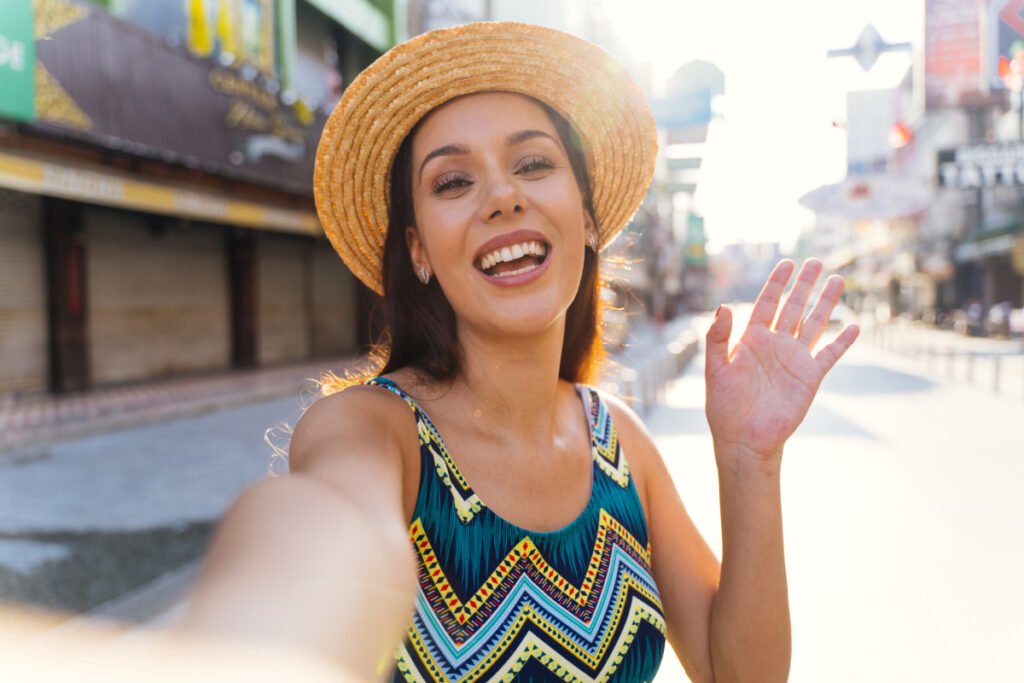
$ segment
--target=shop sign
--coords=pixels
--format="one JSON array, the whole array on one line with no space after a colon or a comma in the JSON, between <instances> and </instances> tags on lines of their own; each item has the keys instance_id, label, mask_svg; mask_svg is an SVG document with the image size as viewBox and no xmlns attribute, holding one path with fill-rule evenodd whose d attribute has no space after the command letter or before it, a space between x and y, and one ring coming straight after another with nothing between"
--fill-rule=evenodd
<instances>
[{"instance_id":1,"label":"shop sign","mask_svg":"<svg viewBox=\"0 0 1024 683\"><path fill-rule=\"evenodd\" d=\"M155 49L152 35L132 29L103 11L90 11L37 44L38 69L45 71L47 90L29 130L59 137L67 136L115 150L274 187L294 193L311 194L315 150L326 113L310 111L301 101L285 98L278 83L252 65L226 66L213 59L192 57L184 46Z\"/></svg>"},{"instance_id":2,"label":"shop sign","mask_svg":"<svg viewBox=\"0 0 1024 683\"><path fill-rule=\"evenodd\" d=\"M18 191L148 212L247 227L271 229L315 236L321 233L316 217L309 211L291 210L239 199L218 192L172 186L140 179L131 175L52 159L23 156L0 151L0 186Z\"/></svg>"},{"instance_id":3,"label":"shop sign","mask_svg":"<svg viewBox=\"0 0 1024 683\"><path fill-rule=\"evenodd\" d=\"M33 7L32 0L3 0L0 4L0 95L0 117L25 121L35 119L35 53Z\"/></svg>"},{"instance_id":4,"label":"shop sign","mask_svg":"<svg viewBox=\"0 0 1024 683\"><path fill-rule=\"evenodd\" d=\"M958 262L972 261L995 256L1000 256L1011 252L1015 245L1015 236L1011 234L1006 234L996 237L982 240L965 242L956 246L954 250L954 259Z\"/></svg>"},{"instance_id":5,"label":"shop sign","mask_svg":"<svg viewBox=\"0 0 1024 683\"><path fill-rule=\"evenodd\" d=\"M992 90L1002 90L1007 88L998 70L1000 57L1014 58L1015 44L1024 40L1024 0L993 0L989 3L986 29L987 33L985 42L988 50L985 67L987 79Z\"/></svg>"},{"instance_id":6,"label":"shop sign","mask_svg":"<svg viewBox=\"0 0 1024 683\"><path fill-rule=\"evenodd\" d=\"M926 0L925 8L924 57L924 75L925 105L928 110L957 106L963 94L978 90L982 82L982 44L980 12L986 0Z\"/></svg>"},{"instance_id":7,"label":"shop sign","mask_svg":"<svg viewBox=\"0 0 1024 683\"><path fill-rule=\"evenodd\" d=\"M961 189L984 188L998 186L1024 186L1024 144L1018 143L992 144L974 145L952 150L943 150L938 153L938 180L940 186Z\"/></svg>"}]
</instances>

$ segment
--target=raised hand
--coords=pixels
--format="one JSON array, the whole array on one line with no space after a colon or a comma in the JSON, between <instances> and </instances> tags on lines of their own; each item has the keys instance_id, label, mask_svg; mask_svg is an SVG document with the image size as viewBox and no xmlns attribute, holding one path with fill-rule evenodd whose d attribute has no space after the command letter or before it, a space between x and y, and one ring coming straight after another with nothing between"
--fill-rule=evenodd
<instances>
[{"instance_id":1,"label":"raised hand","mask_svg":"<svg viewBox=\"0 0 1024 683\"><path fill-rule=\"evenodd\" d=\"M823 378L858 337L859 329L855 324L845 327L835 340L814 352L844 287L844 279L835 275L829 277L809 315L803 318L809 297L823 267L820 261L810 258L804 264L780 312L779 303L795 268L793 261L784 260L777 264L756 301L747 328L733 348L729 349L733 312L727 307L721 306L707 334L706 353L707 418L718 452L742 453L760 460L780 459L783 445L803 420Z\"/></svg>"}]
</instances>

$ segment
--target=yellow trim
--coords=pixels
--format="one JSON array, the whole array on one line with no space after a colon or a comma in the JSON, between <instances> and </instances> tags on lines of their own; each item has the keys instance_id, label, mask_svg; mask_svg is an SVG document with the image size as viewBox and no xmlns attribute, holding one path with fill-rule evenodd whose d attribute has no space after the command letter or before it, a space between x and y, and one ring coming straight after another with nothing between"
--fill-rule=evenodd
<instances>
[{"instance_id":1,"label":"yellow trim","mask_svg":"<svg viewBox=\"0 0 1024 683\"><path fill-rule=\"evenodd\" d=\"M86 202L259 229L270 229L316 236L323 233L313 211L297 211L234 199L227 195L185 186L139 180L129 175L99 167L0 151L0 186L23 192L77 200Z\"/></svg>"}]
</instances>

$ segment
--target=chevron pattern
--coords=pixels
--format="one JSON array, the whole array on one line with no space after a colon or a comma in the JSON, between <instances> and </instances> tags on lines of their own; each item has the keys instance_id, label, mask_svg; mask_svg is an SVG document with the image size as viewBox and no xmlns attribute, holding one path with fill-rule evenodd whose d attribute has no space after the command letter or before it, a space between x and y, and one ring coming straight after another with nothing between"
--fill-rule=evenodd
<instances>
[{"instance_id":1,"label":"chevron pattern","mask_svg":"<svg viewBox=\"0 0 1024 683\"><path fill-rule=\"evenodd\" d=\"M629 483L629 471L628 466L619 446L617 434L613 427L610 415L604 404L599 398L596 392L591 389L590 404L591 423L593 438L593 451L595 462L611 479L625 489Z\"/></svg>"},{"instance_id":2,"label":"chevron pattern","mask_svg":"<svg viewBox=\"0 0 1024 683\"><path fill-rule=\"evenodd\" d=\"M651 553L643 511L608 410L594 389L580 386L578 391L590 418L593 483L590 502L576 520L556 532L532 532L513 525L488 509L465 480L432 421L416 402L390 380L379 378L369 381L402 397L416 417L423 473L409 536L417 556L419 589L406 640L396 652L392 681L459 682L530 680L599 681L652 681L664 649L666 629L661 601L651 573Z\"/></svg>"},{"instance_id":3,"label":"chevron pattern","mask_svg":"<svg viewBox=\"0 0 1024 683\"><path fill-rule=\"evenodd\" d=\"M650 573L650 554L617 522L602 509L593 553L582 583L575 586L546 561L529 536L510 550L484 584L465 600L457 596L441 567L419 519L410 526L410 536L418 556L420 590L407 645L398 654L398 667L407 680L457 681L500 680L519 671L530 658L535 658L563 680L609 680L644 622L663 635L665 630L661 601ZM424 671L417 671L417 660Z\"/></svg>"}]
</instances>

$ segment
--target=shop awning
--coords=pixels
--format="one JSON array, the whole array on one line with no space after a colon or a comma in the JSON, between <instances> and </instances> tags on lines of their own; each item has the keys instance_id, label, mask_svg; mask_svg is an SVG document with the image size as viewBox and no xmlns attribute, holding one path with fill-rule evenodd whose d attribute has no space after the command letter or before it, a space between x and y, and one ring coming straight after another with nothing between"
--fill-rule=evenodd
<instances>
[{"instance_id":1,"label":"shop awning","mask_svg":"<svg viewBox=\"0 0 1024 683\"><path fill-rule=\"evenodd\" d=\"M310 4L317 8L326 15L332 18L372 47L382 52L392 47L390 18L368 0L309 0Z\"/></svg>"},{"instance_id":2,"label":"shop awning","mask_svg":"<svg viewBox=\"0 0 1024 683\"><path fill-rule=\"evenodd\" d=\"M8 151L0 151L0 187L23 192L154 213L232 225L313 235L322 234L314 212L284 209L256 202L236 199L224 194L190 186L146 180L103 167Z\"/></svg>"},{"instance_id":3,"label":"shop awning","mask_svg":"<svg viewBox=\"0 0 1024 683\"><path fill-rule=\"evenodd\" d=\"M959 263L974 261L982 259L1007 255L1011 254L1019 242L1024 241L1024 237L1018 235L1019 227L997 235L989 236L981 235L971 240L960 243L954 248L953 255L955 261Z\"/></svg>"}]
</instances>

